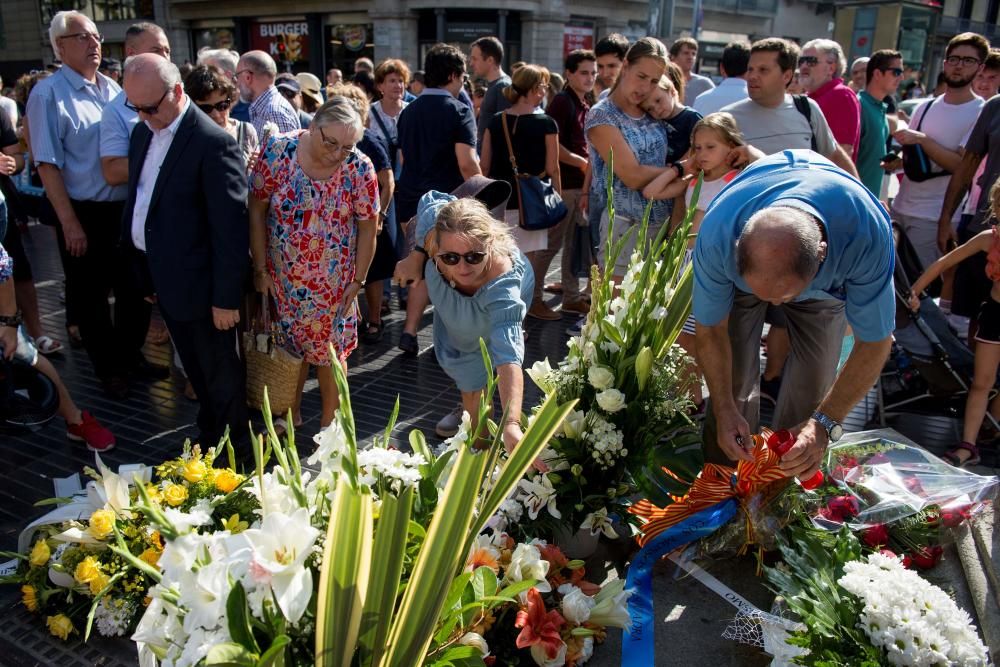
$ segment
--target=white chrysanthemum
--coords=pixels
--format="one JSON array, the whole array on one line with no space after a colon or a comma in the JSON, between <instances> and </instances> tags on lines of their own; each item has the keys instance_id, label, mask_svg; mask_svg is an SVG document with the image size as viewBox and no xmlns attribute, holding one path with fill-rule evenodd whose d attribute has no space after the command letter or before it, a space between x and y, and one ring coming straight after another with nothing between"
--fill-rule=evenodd
<instances>
[{"instance_id":1,"label":"white chrysanthemum","mask_svg":"<svg viewBox=\"0 0 1000 667\"><path fill-rule=\"evenodd\" d=\"M94 620L100 634L107 637L116 636L123 636L128 628L135 608L124 600L112 600L109 596L105 596L96 608Z\"/></svg>"}]
</instances>

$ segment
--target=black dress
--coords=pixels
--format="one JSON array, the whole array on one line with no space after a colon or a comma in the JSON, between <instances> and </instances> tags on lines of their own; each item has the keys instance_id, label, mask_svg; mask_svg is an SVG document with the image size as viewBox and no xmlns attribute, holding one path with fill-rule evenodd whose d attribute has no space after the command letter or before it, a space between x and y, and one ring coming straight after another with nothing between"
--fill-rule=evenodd
<instances>
[{"instance_id":1,"label":"black dress","mask_svg":"<svg viewBox=\"0 0 1000 667\"><path fill-rule=\"evenodd\" d=\"M377 243L374 255L366 277L366 284L390 278L393 274L398 258L390 235L387 227L383 225L381 232L377 235ZM366 127L363 137L356 147L370 159L376 172L391 168L388 152L381 137ZM379 213L384 215L385 211Z\"/></svg>"}]
</instances>

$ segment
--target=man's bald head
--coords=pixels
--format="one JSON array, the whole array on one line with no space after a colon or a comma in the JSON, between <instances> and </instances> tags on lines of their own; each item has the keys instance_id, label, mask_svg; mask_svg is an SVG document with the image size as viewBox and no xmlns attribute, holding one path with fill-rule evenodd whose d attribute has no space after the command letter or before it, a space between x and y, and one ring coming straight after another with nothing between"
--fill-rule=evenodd
<instances>
[{"instance_id":1,"label":"man's bald head","mask_svg":"<svg viewBox=\"0 0 1000 667\"><path fill-rule=\"evenodd\" d=\"M180 114L185 102L180 73L176 65L155 54L150 53L137 55L127 59L124 71L124 89L128 103L138 110L140 119L145 121L152 129L159 130L169 126Z\"/></svg>"},{"instance_id":2,"label":"man's bald head","mask_svg":"<svg viewBox=\"0 0 1000 667\"><path fill-rule=\"evenodd\" d=\"M238 69L248 69L252 71L255 76L260 76L269 79L272 83L277 75L277 67L275 62L271 56L264 51L254 50L243 54L240 59Z\"/></svg>"},{"instance_id":3,"label":"man's bald head","mask_svg":"<svg viewBox=\"0 0 1000 667\"><path fill-rule=\"evenodd\" d=\"M124 45L126 57L146 53L154 53L169 60L171 51L168 40L165 33L161 27L151 22L140 22L129 27L126 31Z\"/></svg>"},{"instance_id":4,"label":"man's bald head","mask_svg":"<svg viewBox=\"0 0 1000 667\"><path fill-rule=\"evenodd\" d=\"M173 63L153 53L134 55L126 60L124 72L125 76L135 76L137 80L147 83L159 82L163 86L164 90L169 89L181 83L181 78L179 70Z\"/></svg>"},{"instance_id":5,"label":"man's bald head","mask_svg":"<svg viewBox=\"0 0 1000 667\"><path fill-rule=\"evenodd\" d=\"M826 254L826 244L823 240L822 224L814 216L802 210L788 206L773 206L758 211L746 223L737 242L737 268L740 275L749 282L751 278L764 279L773 282L810 282L815 276Z\"/></svg>"}]
</instances>

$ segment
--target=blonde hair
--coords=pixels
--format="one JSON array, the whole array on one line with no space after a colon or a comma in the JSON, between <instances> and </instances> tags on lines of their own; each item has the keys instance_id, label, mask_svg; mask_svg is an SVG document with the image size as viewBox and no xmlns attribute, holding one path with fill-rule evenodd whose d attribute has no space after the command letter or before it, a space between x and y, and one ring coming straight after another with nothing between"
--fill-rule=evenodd
<instances>
[{"instance_id":1,"label":"blonde hair","mask_svg":"<svg viewBox=\"0 0 1000 667\"><path fill-rule=\"evenodd\" d=\"M733 115L728 112L716 112L709 114L697 122L692 129L691 139L693 144L695 136L699 130L708 129L715 131L723 140L727 144L731 147L741 146L746 143Z\"/></svg>"},{"instance_id":2,"label":"blonde hair","mask_svg":"<svg viewBox=\"0 0 1000 667\"><path fill-rule=\"evenodd\" d=\"M360 87L351 83L341 83L328 87L328 99L337 96L345 98L352 103L361 118L362 126L367 126L370 105L368 97L364 90Z\"/></svg>"},{"instance_id":3,"label":"blonde hair","mask_svg":"<svg viewBox=\"0 0 1000 667\"><path fill-rule=\"evenodd\" d=\"M536 87L541 84L548 84L551 78L549 70L543 66L531 64L527 64L514 71L512 78L512 83L503 90L503 95L511 104L515 104L518 100L526 95Z\"/></svg>"},{"instance_id":4,"label":"blonde hair","mask_svg":"<svg viewBox=\"0 0 1000 667\"><path fill-rule=\"evenodd\" d=\"M441 235L448 233L453 234L468 240L483 249L489 259L499 256L515 257L518 252L517 245L506 224L495 219L483 203L473 198L460 198L445 204L438 213L434 227L434 237L435 245L439 245Z\"/></svg>"}]
</instances>

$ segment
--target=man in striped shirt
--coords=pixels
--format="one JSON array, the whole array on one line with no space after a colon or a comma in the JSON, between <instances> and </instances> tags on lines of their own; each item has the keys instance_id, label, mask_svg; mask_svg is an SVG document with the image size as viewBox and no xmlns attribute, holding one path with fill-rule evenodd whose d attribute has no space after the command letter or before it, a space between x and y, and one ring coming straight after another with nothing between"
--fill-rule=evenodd
<instances>
[{"instance_id":1,"label":"man in striped shirt","mask_svg":"<svg viewBox=\"0 0 1000 667\"><path fill-rule=\"evenodd\" d=\"M277 126L279 132L290 132L301 128L297 113L290 103L280 94L274 84L277 74L276 62L266 53L258 50L248 52L242 55L239 61L236 73L236 81L242 98L250 102L250 121L257 132L258 137L264 137L263 127L266 123L271 122Z\"/></svg>"}]
</instances>

